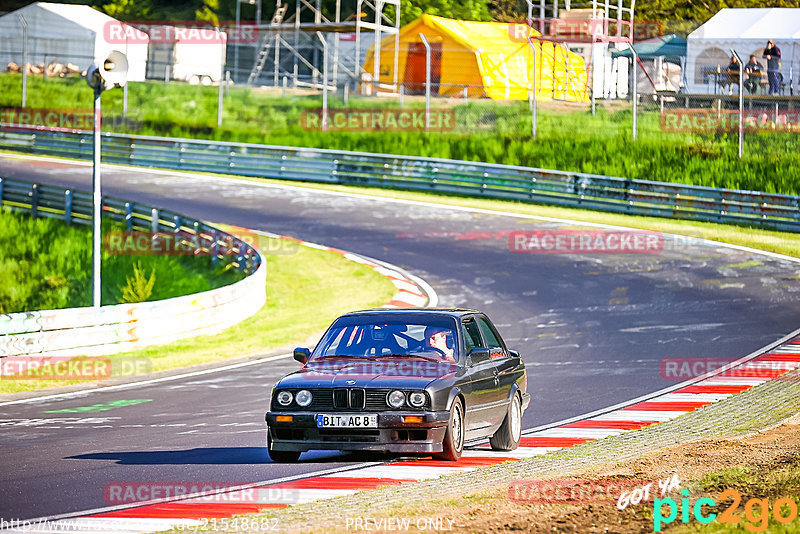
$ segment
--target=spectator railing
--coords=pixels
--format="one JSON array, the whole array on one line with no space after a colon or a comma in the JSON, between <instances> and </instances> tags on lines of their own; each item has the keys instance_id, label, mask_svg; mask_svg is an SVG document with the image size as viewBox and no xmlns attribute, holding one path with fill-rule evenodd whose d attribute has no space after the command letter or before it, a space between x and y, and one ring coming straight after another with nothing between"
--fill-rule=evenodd
<instances>
[{"instance_id":1,"label":"spectator railing","mask_svg":"<svg viewBox=\"0 0 800 534\"><path fill-rule=\"evenodd\" d=\"M108 197L103 197L103 217L124 224L127 231L176 234L176 240L196 249L196 253L210 255L214 263L225 262L248 275L238 282L209 291L157 301L104 306L100 308L88 307L0 314L0 356L90 356L122 352L193 336L216 333L237 323L256 313L266 302L266 264L262 255L245 241L202 222L173 212ZM3 208L30 213L36 217L55 217L74 224L91 224L92 193L4 178L0 178L0 204Z\"/></svg>"},{"instance_id":2,"label":"spectator railing","mask_svg":"<svg viewBox=\"0 0 800 534\"><path fill-rule=\"evenodd\" d=\"M753 191L726 189L507 165L454 160L321 149L140 136L103 133L103 162L289 180L347 184L523 201L612 212L754 226L779 230L800 231L800 197ZM19 151L84 159L91 159L93 138L87 133L7 133L0 133L0 143Z\"/></svg>"}]
</instances>

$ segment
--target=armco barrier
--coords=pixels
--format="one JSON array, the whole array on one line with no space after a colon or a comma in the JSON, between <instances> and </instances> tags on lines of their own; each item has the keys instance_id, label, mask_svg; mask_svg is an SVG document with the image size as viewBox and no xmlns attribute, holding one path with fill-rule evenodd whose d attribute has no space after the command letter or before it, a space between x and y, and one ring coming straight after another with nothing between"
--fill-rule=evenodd
<instances>
[{"instance_id":1,"label":"armco barrier","mask_svg":"<svg viewBox=\"0 0 800 534\"><path fill-rule=\"evenodd\" d=\"M130 304L27 312L0 315L0 357L29 355L48 356L104 355L136 349L148 345L164 343L187 337L218 332L243 320L257 312L266 302L266 263L262 255L244 241L204 223L169 211L139 205L121 200L103 197L103 216L124 223L127 231L165 232L180 233L181 239L190 240L200 253L209 254L214 262L227 262L249 275L231 285L200 293L158 301ZM91 224L92 193L0 178L0 205L13 210L29 212L36 216L57 217L76 224Z\"/></svg>"},{"instance_id":2,"label":"armco barrier","mask_svg":"<svg viewBox=\"0 0 800 534\"><path fill-rule=\"evenodd\" d=\"M103 162L271 178L370 186L467 195L488 198L508 199L631 214L749 225L781 230L800 231L800 197L751 191L724 189L505 165L442 159L330 150L113 134L107 133L102 138ZM61 133L17 130L0 132L0 146L29 153L87 159L92 157L92 136L85 132Z\"/></svg>"}]
</instances>

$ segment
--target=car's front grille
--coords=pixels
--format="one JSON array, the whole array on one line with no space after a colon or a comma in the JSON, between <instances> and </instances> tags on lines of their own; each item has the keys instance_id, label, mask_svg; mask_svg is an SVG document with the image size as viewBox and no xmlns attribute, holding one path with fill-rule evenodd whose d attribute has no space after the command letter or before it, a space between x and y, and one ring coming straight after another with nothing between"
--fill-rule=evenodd
<instances>
[{"instance_id":1,"label":"car's front grille","mask_svg":"<svg viewBox=\"0 0 800 534\"><path fill-rule=\"evenodd\" d=\"M348 411L380 411L391 410L386 401L387 395L394 389L384 388L308 388L312 395L312 403L307 407L301 408L294 402L288 406L281 406L274 397L271 405L273 411L295 411L300 410L331 411L335 410ZM430 402L426 401L425 405L419 409L405 405L399 409L405 410L430 409ZM289 390L295 395L299 390L294 388Z\"/></svg>"},{"instance_id":2,"label":"car's front grille","mask_svg":"<svg viewBox=\"0 0 800 534\"><path fill-rule=\"evenodd\" d=\"M377 442L380 435L380 431L376 429L354 429L333 428L329 429L319 429L318 431L321 441L332 442Z\"/></svg>"},{"instance_id":3,"label":"car's front grille","mask_svg":"<svg viewBox=\"0 0 800 534\"><path fill-rule=\"evenodd\" d=\"M347 389L343 388L338 388L333 390L333 407L336 409L344 409L349 408L349 393Z\"/></svg>"},{"instance_id":4,"label":"car's front grille","mask_svg":"<svg viewBox=\"0 0 800 534\"><path fill-rule=\"evenodd\" d=\"M390 409L385 399L391 390L387 389L367 389L365 408L372 411Z\"/></svg>"},{"instance_id":5,"label":"car's front grille","mask_svg":"<svg viewBox=\"0 0 800 534\"><path fill-rule=\"evenodd\" d=\"M307 408L312 408L316 410L330 410L334 408L334 401L331 390L327 388L316 388L308 390L312 393L312 404Z\"/></svg>"},{"instance_id":6,"label":"car's front grille","mask_svg":"<svg viewBox=\"0 0 800 534\"><path fill-rule=\"evenodd\" d=\"M356 410L363 410L365 405L364 401L365 397L365 393L364 389L358 388L337 388L333 390L333 405L335 409L341 409L345 410L349 409Z\"/></svg>"},{"instance_id":7,"label":"car's front grille","mask_svg":"<svg viewBox=\"0 0 800 534\"><path fill-rule=\"evenodd\" d=\"M363 410L365 407L365 389L355 388L350 390L350 408L355 409Z\"/></svg>"}]
</instances>

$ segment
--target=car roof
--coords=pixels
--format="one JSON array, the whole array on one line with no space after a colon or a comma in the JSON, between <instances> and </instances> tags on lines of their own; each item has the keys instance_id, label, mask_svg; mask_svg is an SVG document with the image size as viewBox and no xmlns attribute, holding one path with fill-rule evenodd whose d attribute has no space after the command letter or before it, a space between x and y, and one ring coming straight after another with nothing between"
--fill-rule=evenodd
<instances>
[{"instance_id":1,"label":"car roof","mask_svg":"<svg viewBox=\"0 0 800 534\"><path fill-rule=\"evenodd\" d=\"M380 308L355 311L342 315L342 317L361 316L368 316L373 315L377 316L413 314L416 315L423 315L443 317L452 317L458 319L464 316L482 312L473 309L461 308L456 308L437 307L433 308Z\"/></svg>"}]
</instances>

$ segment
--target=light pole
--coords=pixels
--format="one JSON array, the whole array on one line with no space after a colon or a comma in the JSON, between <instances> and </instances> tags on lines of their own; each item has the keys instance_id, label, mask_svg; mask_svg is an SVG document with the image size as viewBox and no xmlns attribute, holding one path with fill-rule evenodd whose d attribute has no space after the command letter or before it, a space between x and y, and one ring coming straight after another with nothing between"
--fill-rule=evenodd
<instances>
[{"instance_id":1,"label":"light pole","mask_svg":"<svg viewBox=\"0 0 800 534\"><path fill-rule=\"evenodd\" d=\"M112 51L104 61L94 64L87 70L86 79L88 85L94 90L93 149L93 230L92 234L93 244L92 248L93 306L97 308L101 307L101 231L102 200L101 187L101 140L100 136L101 122L101 96L102 92L113 87L125 85L127 78L128 64L126 56L118 51Z\"/></svg>"},{"instance_id":2,"label":"light pole","mask_svg":"<svg viewBox=\"0 0 800 534\"><path fill-rule=\"evenodd\" d=\"M536 49L531 36L529 36L528 41L531 50L532 62L532 70L530 74L531 78L531 99L530 104L532 125L531 130L531 135L534 140L537 135L537 85L536 80L537 70L536 62L537 58L536 53Z\"/></svg>"},{"instance_id":3,"label":"light pole","mask_svg":"<svg viewBox=\"0 0 800 534\"><path fill-rule=\"evenodd\" d=\"M633 104L632 111L632 140L636 142L638 129L638 118L637 114L638 110L637 80L638 56L633 45L631 45L632 59L632 100Z\"/></svg>"},{"instance_id":4,"label":"light pole","mask_svg":"<svg viewBox=\"0 0 800 534\"><path fill-rule=\"evenodd\" d=\"M260 24L261 8L261 0L236 0L235 21L236 36L241 35L240 29L241 9L241 3L247 3L250 5L257 5L256 12L256 25ZM239 72L238 73L239 65L239 53L240 39L237 38L234 48L234 81L238 80Z\"/></svg>"},{"instance_id":5,"label":"light pole","mask_svg":"<svg viewBox=\"0 0 800 534\"><path fill-rule=\"evenodd\" d=\"M731 49L732 56L735 56L739 64L739 89L738 110L739 114L738 127L738 157L741 159L743 155L743 135L744 131L743 118L743 108L744 110L743 101L744 92L743 85L743 78L744 76L742 59L734 49Z\"/></svg>"},{"instance_id":6,"label":"light pole","mask_svg":"<svg viewBox=\"0 0 800 534\"><path fill-rule=\"evenodd\" d=\"M327 131L327 121L328 99L328 44L325 38L321 32L317 30L316 34L322 45L324 57L323 58L323 89L322 112L321 126L323 131Z\"/></svg>"},{"instance_id":7,"label":"light pole","mask_svg":"<svg viewBox=\"0 0 800 534\"><path fill-rule=\"evenodd\" d=\"M431 46L423 33L419 33L419 36L425 48L426 59L425 84L425 127L427 133L430 125L430 108L431 86Z\"/></svg>"},{"instance_id":8,"label":"light pole","mask_svg":"<svg viewBox=\"0 0 800 534\"><path fill-rule=\"evenodd\" d=\"M16 14L23 29L23 49L22 72L22 108L26 108L27 86L28 55L28 24L24 17L19 13Z\"/></svg>"}]
</instances>

